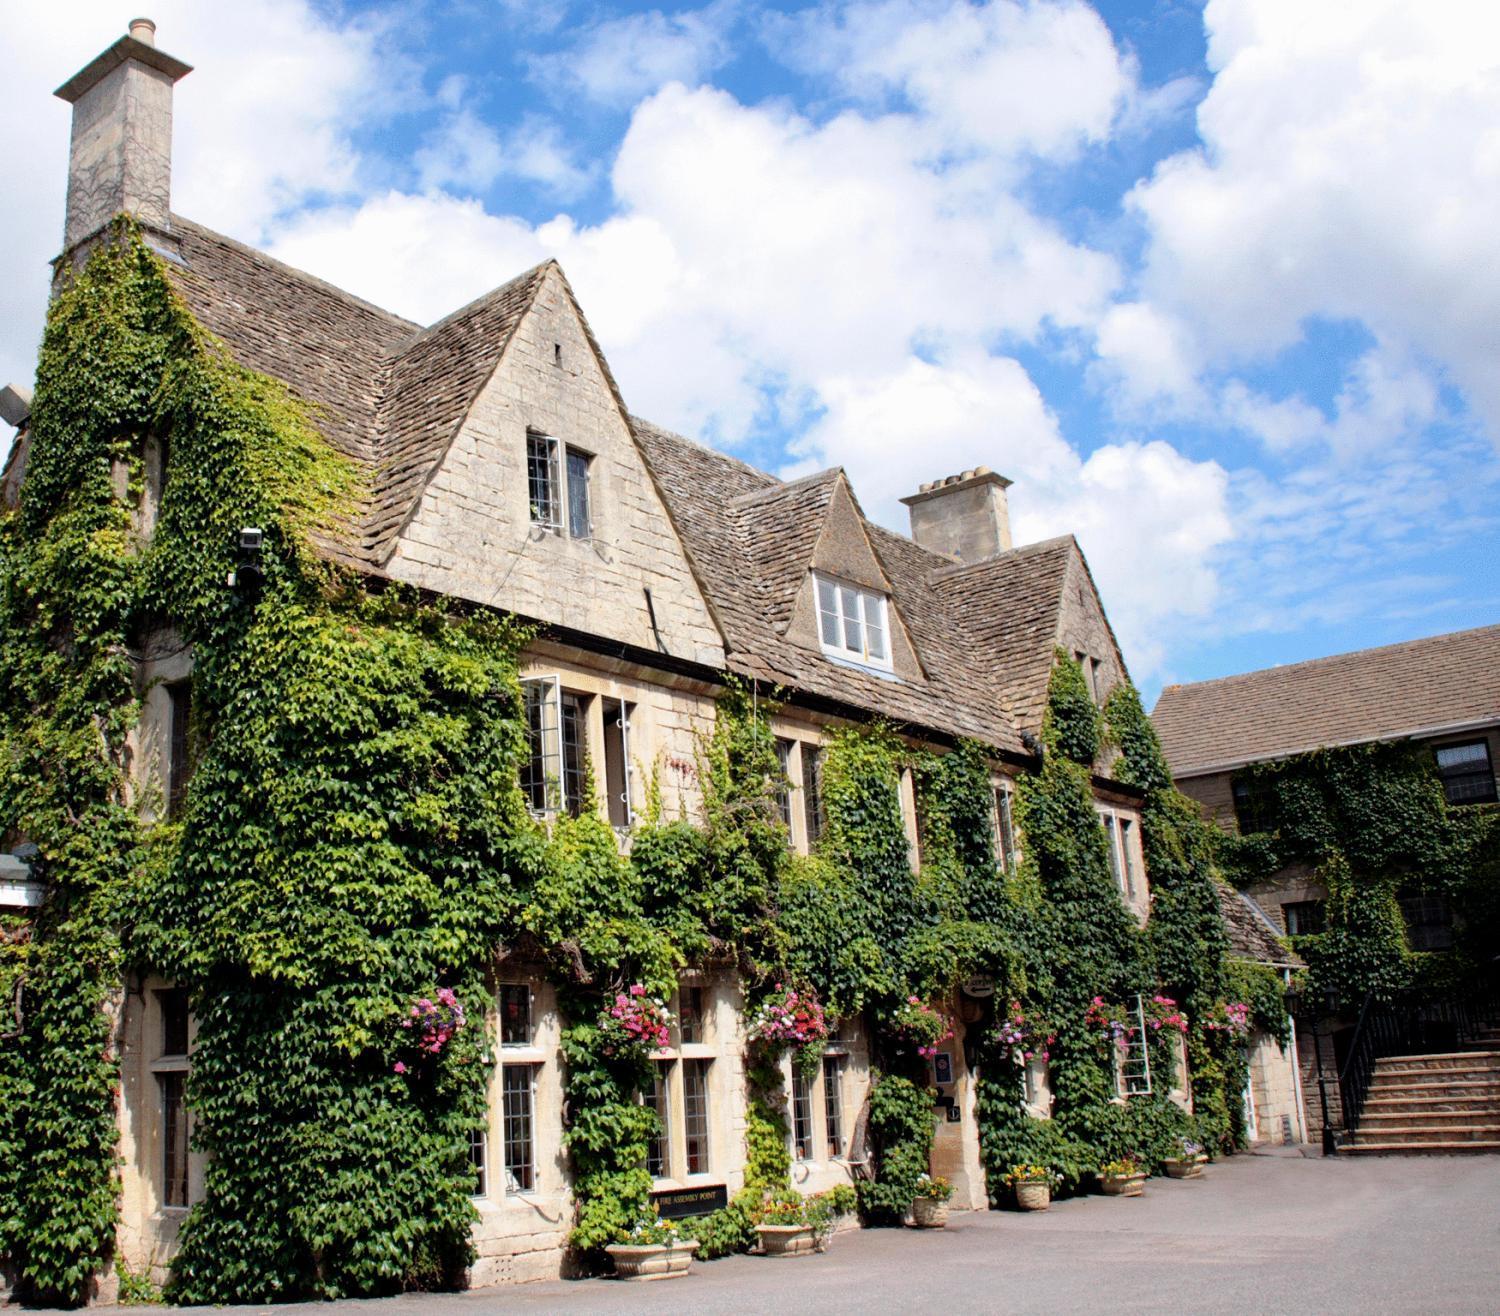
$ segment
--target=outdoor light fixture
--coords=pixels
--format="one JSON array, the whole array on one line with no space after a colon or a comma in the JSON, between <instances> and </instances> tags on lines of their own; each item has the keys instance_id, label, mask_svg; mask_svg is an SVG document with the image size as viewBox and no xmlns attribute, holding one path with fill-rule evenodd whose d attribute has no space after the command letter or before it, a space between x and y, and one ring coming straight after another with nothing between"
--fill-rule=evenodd
<instances>
[{"instance_id":1,"label":"outdoor light fixture","mask_svg":"<svg viewBox=\"0 0 1500 1316\"><path fill-rule=\"evenodd\" d=\"M28 842L17 846L12 853L0 853L0 908L35 908L43 903L42 867L39 846Z\"/></svg>"},{"instance_id":2,"label":"outdoor light fixture","mask_svg":"<svg viewBox=\"0 0 1500 1316\"><path fill-rule=\"evenodd\" d=\"M238 560L226 577L227 586L251 604L257 599L264 580L264 574L260 564L265 532L259 527L241 527L238 537Z\"/></svg>"}]
</instances>

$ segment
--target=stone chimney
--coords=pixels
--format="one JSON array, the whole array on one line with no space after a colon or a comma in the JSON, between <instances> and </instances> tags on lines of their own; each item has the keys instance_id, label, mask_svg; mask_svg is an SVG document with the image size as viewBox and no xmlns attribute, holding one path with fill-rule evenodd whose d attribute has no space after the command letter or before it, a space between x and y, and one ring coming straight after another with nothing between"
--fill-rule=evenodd
<instances>
[{"instance_id":1,"label":"stone chimney","mask_svg":"<svg viewBox=\"0 0 1500 1316\"><path fill-rule=\"evenodd\" d=\"M170 228L170 188L173 85L192 68L155 49L155 24L140 17L130 23L128 32L54 93L73 107L64 245L66 252L98 231L120 212L130 212L146 225L160 229Z\"/></svg>"},{"instance_id":2,"label":"stone chimney","mask_svg":"<svg viewBox=\"0 0 1500 1316\"><path fill-rule=\"evenodd\" d=\"M982 466L953 476L922 485L918 493L900 500L909 510L912 538L922 546L968 565L1011 549L1007 490L1012 482Z\"/></svg>"}]
</instances>

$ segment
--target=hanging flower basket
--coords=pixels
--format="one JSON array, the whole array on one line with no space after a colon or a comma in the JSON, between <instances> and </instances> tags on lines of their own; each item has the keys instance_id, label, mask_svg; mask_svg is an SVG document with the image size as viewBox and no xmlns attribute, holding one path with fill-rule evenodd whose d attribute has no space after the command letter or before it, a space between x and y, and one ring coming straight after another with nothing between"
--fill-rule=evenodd
<instances>
[{"instance_id":1,"label":"hanging flower basket","mask_svg":"<svg viewBox=\"0 0 1500 1316\"><path fill-rule=\"evenodd\" d=\"M664 1002L649 995L645 987L637 982L616 995L599 1020L605 1054L617 1058L645 1060L652 1051L667 1047L670 1043L671 1016Z\"/></svg>"},{"instance_id":2,"label":"hanging flower basket","mask_svg":"<svg viewBox=\"0 0 1500 1316\"><path fill-rule=\"evenodd\" d=\"M917 996L913 995L892 1014L890 1022L892 1030L900 1040L913 1047L918 1055L927 1060L936 1056L942 1044L956 1036L952 1023L946 1014L922 1002Z\"/></svg>"},{"instance_id":3,"label":"hanging flower basket","mask_svg":"<svg viewBox=\"0 0 1500 1316\"><path fill-rule=\"evenodd\" d=\"M405 1039L413 1049L407 1053L411 1058L411 1065L404 1059L397 1060L392 1068L398 1074L407 1074L414 1067L440 1056L454 1035L464 1027L466 1021L463 1009L454 992L447 987L437 988L432 997L422 997L409 1007L407 1017L401 1020L400 1027L410 1035Z\"/></svg>"}]
</instances>

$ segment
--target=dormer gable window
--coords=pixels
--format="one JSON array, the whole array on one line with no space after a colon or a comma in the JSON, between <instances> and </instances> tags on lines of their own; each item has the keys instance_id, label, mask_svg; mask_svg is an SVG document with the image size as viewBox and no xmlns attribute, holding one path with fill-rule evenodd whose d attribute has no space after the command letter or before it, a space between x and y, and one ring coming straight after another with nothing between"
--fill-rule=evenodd
<instances>
[{"instance_id":1,"label":"dormer gable window","mask_svg":"<svg viewBox=\"0 0 1500 1316\"><path fill-rule=\"evenodd\" d=\"M831 657L886 671L892 670L888 599L886 595L814 573L820 639L823 652Z\"/></svg>"}]
</instances>

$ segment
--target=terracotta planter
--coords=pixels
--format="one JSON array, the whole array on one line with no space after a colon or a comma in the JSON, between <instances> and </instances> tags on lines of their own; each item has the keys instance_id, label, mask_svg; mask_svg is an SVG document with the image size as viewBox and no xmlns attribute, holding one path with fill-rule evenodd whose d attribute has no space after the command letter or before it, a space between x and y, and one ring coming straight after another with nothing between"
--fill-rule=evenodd
<instances>
[{"instance_id":1,"label":"terracotta planter","mask_svg":"<svg viewBox=\"0 0 1500 1316\"><path fill-rule=\"evenodd\" d=\"M763 1224L756 1227L764 1255L776 1257L810 1255L816 1251L818 1242L814 1228L810 1225L773 1225Z\"/></svg>"},{"instance_id":2,"label":"terracotta planter","mask_svg":"<svg viewBox=\"0 0 1500 1316\"><path fill-rule=\"evenodd\" d=\"M669 1244L634 1245L630 1244L616 1244L607 1246L605 1250L613 1259L616 1279L643 1281L679 1278L688 1274L698 1243L697 1239L688 1239Z\"/></svg>"},{"instance_id":3,"label":"terracotta planter","mask_svg":"<svg viewBox=\"0 0 1500 1316\"><path fill-rule=\"evenodd\" d=\"M1101 1189L1105 1195L1120 1196L1142 1196L1146 1178L1144 1172L1128 1176L1105 1176L1100 1178Z\"/></svg>"},{"instance_id":4,"label":"terracotta planter","mask_svg":"<svg viewBox=\"0 0 1500 1316\"><path fill-rule=\"evenodd\" d=\"M943 1228L948 1220L950 1206L949 1202L920 1197L913 1200L911 1209L914 1226L920 1228Z\"/></svg>"},{"instance_id":5,"label":"terracotta planter","mask_svg":"<svg viewBox=\"0 0 1500 1316\"><path fill-rule=\"evenodd\" d=\"M1201 1177L1206 1158L1202 1156L1166 1159L1164 1163L1168 1176L1175 1179L1185 1179Z\"/></svg>"},{"instance_id":6,"label":"terracotta planter","mask_svg":"<svg viewBox=\"0 0 1500 1316\"><path fill-rule=\"evenodd\" d=\"M1019 1182L1014 1185L1017 1206L1023 1211L1044 1211L1050 1206L1050 1185L1045 1182Z\"/></svg>"}]
</instances>

